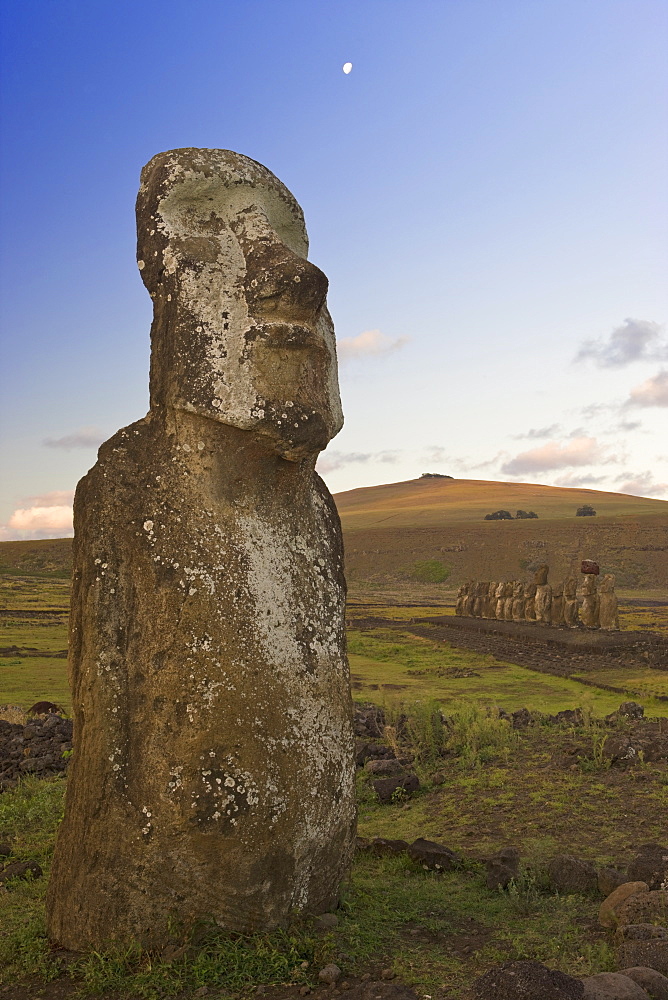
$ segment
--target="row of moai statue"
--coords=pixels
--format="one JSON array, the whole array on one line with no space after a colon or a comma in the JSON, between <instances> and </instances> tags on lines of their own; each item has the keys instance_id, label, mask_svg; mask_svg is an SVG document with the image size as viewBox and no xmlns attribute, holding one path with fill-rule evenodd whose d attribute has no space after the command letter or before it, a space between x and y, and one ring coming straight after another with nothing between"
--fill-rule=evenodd
<instances>
[{"instance_id":1,"label":"row of moai statue","mask_svg":"<svg viewBox=\"0 0 668 1000\"><path fill-rule=\"evenodd\" d=\"M455 614L461 616L513 621L535 621L545 624L615 630L619 628L618 601L615 592L615 578L613 574L605 574L597 587L598 565L589 559L582 562L583 580L578 592L577 578L570 576L555 585L548 584L548 566L542 565L536 572L534 582L513 581L485 582L470 581L462 584L458 591Z\"/></svg>"}]
</instances>

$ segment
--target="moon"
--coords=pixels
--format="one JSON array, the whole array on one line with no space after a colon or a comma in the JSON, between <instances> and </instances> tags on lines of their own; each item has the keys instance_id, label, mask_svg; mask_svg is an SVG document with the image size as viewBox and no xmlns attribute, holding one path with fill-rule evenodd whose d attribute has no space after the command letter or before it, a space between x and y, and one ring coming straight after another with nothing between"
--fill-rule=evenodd
<instances>
[{"instance_id":1,"label":"moon","mask_svg":"<svg viewBox=\"0 0 668 1000\"><path fill-rule=\"evenodd\" d=\"M350 74L351 70L352 70L353 66L352 62L346 62L345 64L344 62L342 69L343 69L343 73L347 75Z\"/></svg>"}]
</instances>

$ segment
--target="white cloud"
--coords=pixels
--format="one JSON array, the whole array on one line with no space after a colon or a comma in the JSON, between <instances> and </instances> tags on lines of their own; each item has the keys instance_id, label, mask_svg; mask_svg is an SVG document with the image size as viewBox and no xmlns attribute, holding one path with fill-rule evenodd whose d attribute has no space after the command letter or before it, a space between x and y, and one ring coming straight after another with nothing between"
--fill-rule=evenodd
<instances>
[{"instance_id":1,"label":"white cloud","mask_svg":"<svg viewBox=\"0 0 668 1000\"><path fill-rule=\"evenodd\" d=\"M654 481L653 475L649 470L635 474L626 472L617 477L615 481L622 484L618 487L618 492L634 495L660 499L668 493L668 483L658 483Z\"/></svg>"},{"instance_id":2,"label":"white cloud","mask_svg":"<svg viewBox=\"0 0 668 1000\"><path fill-rule=\"evenodd\" d=\"M63 491L57 490L42 495L25 498L22 506L16 508L5 525L0 525L0 540L22 540L71 536L73 532L72 519L72 506L74 491Z\"/></svg>"},{"instance_id":3,"label":"white cloud","mask_svg":"<svg viewBox=\"0 0 668 1000\"><path fill-rule=\"evenodd\" d=\"M605 450L593 437L578 437L570 440L563 444L556 442L549 442L541 446L519 454L502 465L501 472L513 476L523 474L577 466L586 466L616 460L607 455Z\"/></svg>"},{"instance_id":4,"label":"white cloud","mask_svg":"<svg viewBox=\"0 0 668 1000\"><path fill-rule=\"evenodd\" d=\"M524 439L539 439L548 438L560 433L561 431L560 425L556 424L552 424L552 425L537 429L531 428L525 433L521 433L513 436L513 439L517 440Z\"/></svg>"},{"instance_id":5,"label":"white cloud","mask_svg":"<svg viewBox=\"0 0 668 1000\"><path fill-rule=\"evenodd\" d=\"M317 462L316 467L319 474L323 475L351 464L363 464L374 462L393 464L398 460L399 452L391 451L385 451L373 453L344 453L333 451L321 455Z\"/></svg>"},{"instance_id":6,"label":"white cloud","mask_svg":"<svg viewBox=\"0 0 668 1000\"><path fill-rule=\"evenodd\" d=\"M105 437L102 431L95 427L81 427L70 434L59 438L52 438L50 437L43 439L43 445L52 448L58 448L68 450L80 448L97 448L103 441Z\"/></svg>"},{"instance_id":7,"label":"white cloud","mask_svg":"<svg viewBox=\"0 0 668 1000\"><path fill-rule=\"evenodd\" d=\"M390 338L377 329L364 331L355 337L344 338L336 342L339 359L343 361L367 357L376 357L389 354L403 347L408 341L409 337Z\"/></svg>"},{"instance_id":8,"label":"white cloud","mask_svg":"<svg viewBox=\"0 0 668 1000\"><path fill-rule=\"evenodd\" d=\"M668 344L662 338L663 327L657 322L627 318L622 325L614 329L607 340L602 339L585 341L575 358L575 362L591 360L600 368L618 368L639 360L660 360L668 357Z\"/></svg>"},{"instance_id":9,"label":"white cloud","mask_svg":"<svg viewBox=\"0 0 668 1000\"><path fill-rule=\"evenodd\" d=\"M656 407L668 407L668 370L664 370L632 389L625 405L629 406Z\"/></svg>"},{"instance_id":10,"label":"white cloud","mask_svg":"<svg viewBox=\"0 0 668 1000\"><path fill-rule=\"evenodd\" d=\"M588 474L581 475L569 473L554 480L554 485L565 487L576 487L591 486L599 484L605 481L608 477Z\"/></svg>"}]
</instances>

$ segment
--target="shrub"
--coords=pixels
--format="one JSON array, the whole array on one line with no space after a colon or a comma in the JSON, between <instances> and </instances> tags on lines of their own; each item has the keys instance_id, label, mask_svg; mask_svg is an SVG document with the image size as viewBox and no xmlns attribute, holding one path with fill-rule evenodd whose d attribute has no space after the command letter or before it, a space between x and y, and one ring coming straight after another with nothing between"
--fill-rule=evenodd
<instances>
[{"instance_id":1,"label":"shrub","mask_svg":"<svg viewBox=\"0 0 668 1000\"><path fill-rule=\"evenodd\" d=\"M576 516L596 516L596 511L590 504L585 504L577 508L576 512Z\"/></svg>"},{"instance_id":2,"label":"shrub","mask_svg":"<svg viewBox=\"0 0 668 1000\"><path fill-rule=\"evenodd\" d=\"M484 520L492 520L513 519L509 511L503 510L502 509L486 515L485 516Z\"/></svg>"},{"instance_id":3,"label":"shrub","mask_svg":"<svg viewBox=\"0 0 668 1000\"><path fill-rule=\"evenodd\" d=\"M516 519L529 519L536 518L539 516L535 512L531 511L528 512L523 510L517 510L516 515Z\"/></svg>"},{"instance_id":4,"label":"shrub","mask_svg":"<svg viewBox=\"0 0 668 1000\"><path fill-rule=\"evenodd\" d=\"M436 559L431 560L417 561L413 566L410 574L412 578L420 582L427 583L442 583L450 576L450 569L440 561Z\"/></svg>"}]
</instances>

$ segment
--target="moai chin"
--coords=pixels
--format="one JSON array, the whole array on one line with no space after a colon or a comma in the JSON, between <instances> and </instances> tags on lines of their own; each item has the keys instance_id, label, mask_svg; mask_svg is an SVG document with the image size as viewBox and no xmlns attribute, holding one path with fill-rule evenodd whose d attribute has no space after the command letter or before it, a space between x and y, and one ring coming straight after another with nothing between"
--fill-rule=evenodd
<instances>
[{"instance_id":1,"label":"moai chin","mask_svg":"<svg viewBox=\"0 0 668 1000\"><path fill-rule=\"evenodd\" d=\"M156 155L143 170L137 205L139 269L154 304L149 414L102 444L97 463L78 485L75 501L74 578L69 669L74 709L75 749L47 901L48 934L73 951L118 939L160 948L175 930L205 918L232 932L264 931L283 924L293 912L323 912L336 904L340 882L349 870L354 838L354 761L349 676L344 643L344 583L340 524L332 498L314 470L316 457L342 426L333 326L326 305L327 277L307 259L307 239L301 208L280 181L261 164L227 150L180 149Z\"/></svg>"},{"instance_id":2,"label":"moai chin","mask_svg":"<svg viewBox=\"0 0 668 1000\"><path fill-rule=\"evenodd\" d=\"M614 630L619 629L618 605L618 600L615 593L615 576L612 574L605 574L602 578L598 595L599 599L599 623L601 629Z\"/></svg>"}]
</instances>

